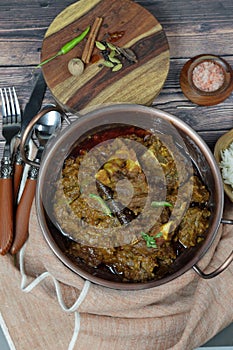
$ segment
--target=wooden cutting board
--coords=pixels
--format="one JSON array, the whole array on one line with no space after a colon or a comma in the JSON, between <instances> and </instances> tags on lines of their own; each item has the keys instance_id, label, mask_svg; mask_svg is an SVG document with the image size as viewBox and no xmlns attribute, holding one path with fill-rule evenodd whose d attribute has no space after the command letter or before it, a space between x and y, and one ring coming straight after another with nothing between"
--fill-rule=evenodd
<instances>
[{"instance_id":1,"label":"wooden cutting board","mask_svg":"<svg viewBox=\"0 0 233 350\"><path fill-rule=\"evenodd\" d=\"M109 68L101 66L101 60L86 65L83 74L78 77L72 76L68 70L68 63L72 58L81 57L87 38L65 55L60 56L41 67L47 84L56 101L65 109L72 112L80 111L85 108L111 103L134 103L146 105L150 105L163 86L169 70L169 48L166 36L159 22L153 15L140 5L130 0L81 0L68 7L57 16L49 27L43 41L41 57L42 61L56 54L64 44L80 34L88 25L93 25L95 17L102 17L103 21L97 38L99 41L110 37L114 33L123 33L122 37L113 43L120 47L132 49L136 55L138 62L133 64L125 60L121 70L114 72ZM94 57L99 56L99 51L96 47L93 53Z\"/></svg>"}]
</instances>

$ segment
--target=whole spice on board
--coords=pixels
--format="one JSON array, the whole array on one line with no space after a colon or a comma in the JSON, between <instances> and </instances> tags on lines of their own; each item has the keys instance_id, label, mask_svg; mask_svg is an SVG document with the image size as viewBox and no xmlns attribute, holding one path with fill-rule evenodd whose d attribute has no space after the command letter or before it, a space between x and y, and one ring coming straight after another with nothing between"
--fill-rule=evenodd
<instances>
[{"instance_id":1,"label":"whole spice on board","mask_svg":"<svg viewBox=\"0 0 233 350\"><path fill-rule=\"evenodd\" d=\"M125 32L126 31L115 31L117 32L109 33L108 34L108 40L111 42L115 42L122 38L124 36Z\"/></svg>"},{"instance_id":2,"label":"whole spice on board","mask_svg":"<svg viewBox=\"0 0 233 350\"><path fill-rule=\"evenodd\" d=\"M121 59L126 59L128 62L133 63L137 63L137 58L135 54L132 49L126 48L121 48L110 43L105 41L95 41L95 45L99 50L104 59L103 65L112 69L113 72L116 72L123 68L123 60Z\"/></svg>"},{"instance_id":3,"label":"whole spice on board","mask_svg":"<svg viewBox=\"0 0 233 350\"><path fill-rule=\"evenodd\" d=\"M90 61L95 44L96 39L98 35L101 25L103 21L103 18L99 17L98 16L95 20L90 32L89 36L83 51L82 56L82 61L87 64L88 63L90 63Z\"/></svg>"},{"instance_id":4,"label":"whole spice on board","mask_svg":"<svg viewBox=\"0 0 233 350\"><path fill-rule=\"evenodd\" d=\"M35 67L38 68L49 62L59 56L67 54L69 52L84 39L90 30L90 26L88 26L80 35L74 38L70 41L63 45L61 49L53 56L43 61Z\"/></svg>"},{"instance_id":5,"label":"whole spice on board","mask_svg":"<svg viewBox=\"0 0 233 350\"><path fill-rule=\"evenodd\" d=\"M70 60L68 64L68 69L71 74L71 75L76 76L76 77L81 75L83 73L84 69L84 64L82 60L78 58L74 58Z\"/></svg>"},{"instance_id":6,"label":"whole spice on board","mask_svg":"<svg viewBox=\"0 0 233 350\"><path fill-rule=\"evenodd\" d=\"M194 85L200 90L206 92L212 92L216 91L223 85L225 77L223 68L218 64L217 63L210 60L199 63L193 70L192 75L192 80Z\"/></svg>"}]
</instances>

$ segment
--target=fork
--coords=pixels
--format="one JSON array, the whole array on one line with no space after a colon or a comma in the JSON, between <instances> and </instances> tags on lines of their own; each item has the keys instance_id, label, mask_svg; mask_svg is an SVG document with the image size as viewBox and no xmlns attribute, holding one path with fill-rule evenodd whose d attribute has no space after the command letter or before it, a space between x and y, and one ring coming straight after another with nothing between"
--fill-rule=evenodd
<instances>
[{"instance_id":1,"label":"fork","mask_svg":"<svg viewBox=\"0 0 233 350\"><path fill-rule=\"evenodd\" d=\"M5 143L3 155L1 162L0 175L0 254L5 255L10 249L13 239L13 185L12 181L13 173L13 168L12 141L16 135L20 132L21 120L21 116L20 107L14 86L13 88L6 88L0 89L0 93L2 101L2 134L5 140Z\"/></svg>"}]
</instances>

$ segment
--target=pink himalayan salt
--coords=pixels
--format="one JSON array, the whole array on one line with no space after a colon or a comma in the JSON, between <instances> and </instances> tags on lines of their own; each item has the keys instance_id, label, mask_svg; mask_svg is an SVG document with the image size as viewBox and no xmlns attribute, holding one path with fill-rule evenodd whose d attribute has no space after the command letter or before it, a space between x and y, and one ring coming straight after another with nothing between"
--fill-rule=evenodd
<instances>
[{"instance_id":1,"label":"pink himalayan salt","mask_svg":"<svg viewBox=\"0 0 233 350\"><path fill-rule=\"evenodd\" d=\"M195 86L200 90L206 92L213 92L217 90L223 85L224 81L224 72L222 67L218 64L212 61L205 61L203 62L198 64L194 69L192 75L192 79Z\"/></svg>"}]
</instances>

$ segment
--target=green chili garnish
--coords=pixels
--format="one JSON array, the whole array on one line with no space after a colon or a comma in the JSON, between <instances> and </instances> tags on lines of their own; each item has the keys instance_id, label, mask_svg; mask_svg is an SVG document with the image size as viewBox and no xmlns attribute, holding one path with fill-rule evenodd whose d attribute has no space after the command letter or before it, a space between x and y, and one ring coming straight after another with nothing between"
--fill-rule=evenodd
<instances>
[{"instance_id":1,"label":"green chili garnish","mask_svg":"<svg viewBox=\"0 0 233 350\"><path fill-rule=\"evenodd\" d=\"M158 232L155 236L151 236L143 232L141 232L142 237L146 242L147 247L152 248L157 248L157 244L156 243L155 238L159 238L163 236L162 232Z\"/></svg>"},{"instance_id":2,"label":"green chili garnish","mask_svg":"<svg viewBox=\"0 0 233 350\"><path fill-rule=\"evenodd\" d=\"M98 201L102 208L104 213L109 216L111 217L112 215L111 211L103 199L99 196L95 194L89 194L89 197L92 198L93 198Z\"/></svg>"},{"instance_id":3,"label":"green chili garnish","mask_svg":"<svg viewBox=\"0 0 233 350\"><path fill-rule=\"evenodd\" d=\"M142 237L146 242L147 247L157 248L157 245L155 241L155 237L151 236L150 236L147 234L143 232L141 233Z\"/></svg>"},{"instance_id":4,"label":"green chili garnish","mask_svg":"<svg viewBox=\"0 0 233 350\"><path fill-rule=\"evenodd\" d=\"M172 207L172 204L166 201L152 201L151 204L151 206L155 208L160 207Z\"/></svg>"},{"instance_id":5,"label":"green chili garnish","mask_svg":"<svg viewBox=\"0 0 233 350\"><path fill-rule=\"evenodd\" d=\"M80 35L74 38L70 41L65 44L55 55L43 61L35 67L38 68L49 62L57 57L61 55L64 55L71 51L74 47L84 39L88 33L90 29L90 26L88 26Z\"/></svg>"}]
</instances>

